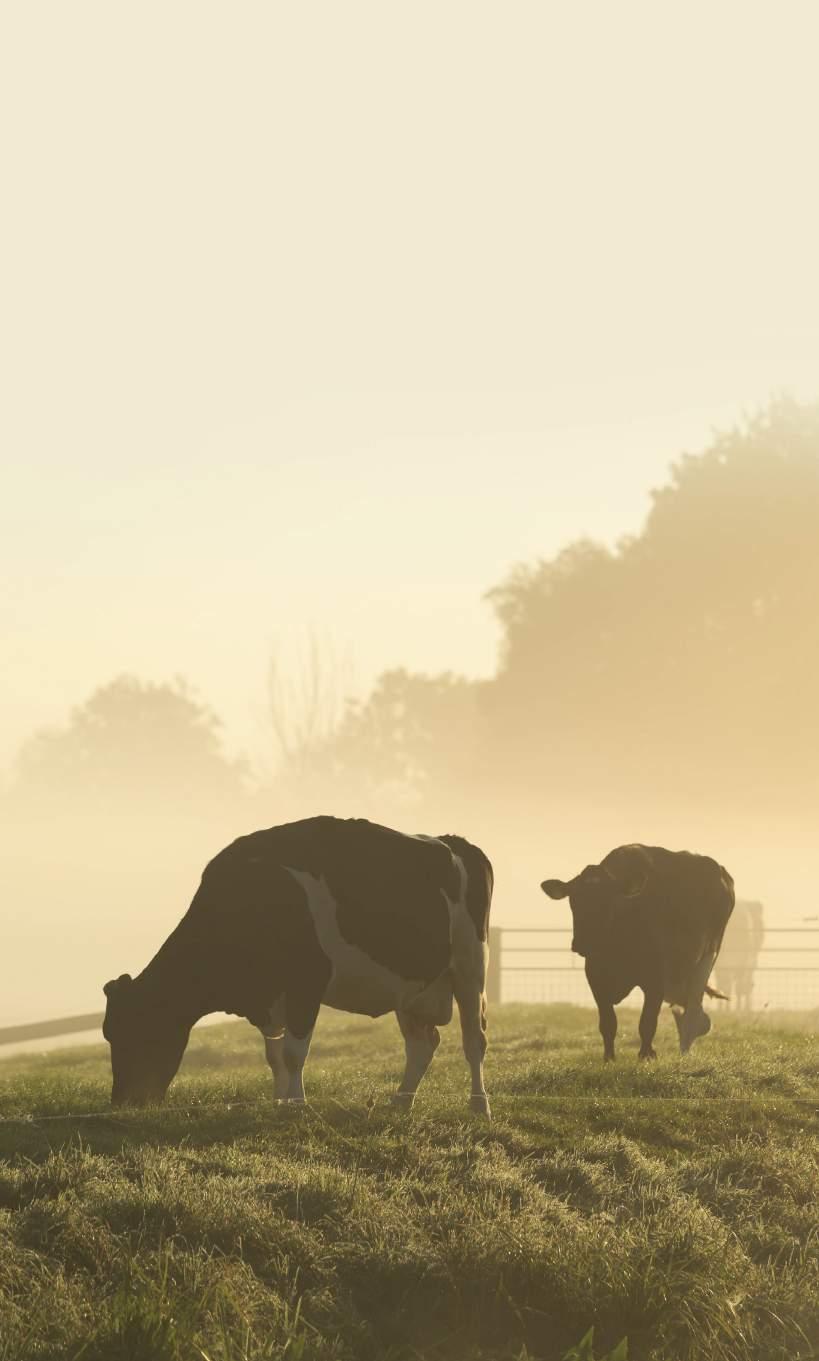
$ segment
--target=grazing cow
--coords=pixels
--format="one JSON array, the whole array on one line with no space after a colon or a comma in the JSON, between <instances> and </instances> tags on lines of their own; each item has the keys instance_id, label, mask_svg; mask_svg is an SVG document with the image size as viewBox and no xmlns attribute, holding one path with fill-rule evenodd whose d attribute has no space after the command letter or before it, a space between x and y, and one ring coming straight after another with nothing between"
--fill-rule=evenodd
<instances>
[{"instance_id":1,"label":"grazing cow","mask_svg":"<svg viewBox=\"0 0 819 1361\"><path fill-rule=\"evenodd\" d=\"M734 902L733 880L726 870L709 857L639 845L627 845L610 852L599 865L589 865L573 881L546 880L540 888L552 899L569 898L573 920L572 950L586 958L585 972L598 1008L605 1060L613 1060L617 1021L614 1008L635 986L643 990L644 1003L639 1023L641 1059L655 1059L653 1041L663 1000L673 1005L681 1053L687 1053L696 1038L708 1032L712 1025L702 1005L703 994L722 996L707 985Z\"/></svg>"},{"instance_id":2,"label":"grazing cow","mask_svg":"<svg viewBox=\"0 0 819 1361\"><path fill-rule=\"evenodd\" d=\"M493 873L486 855L461 837L408 836L364 820L317 817L241 836L209 862L187 913L143 972L135 980L126 974L104 986L107 1005L102 1031L111 1048L114 1105L162 1100L179 1066L193 1025L204 1015L221 1010L245 1017L263 1033L277 1100L304 1103L303 1070L320 1004L375 1017L394 1010L406 1044L406 1070L394 1101L408 1108L439 1044L438 1026L450 1022L454 999L458 1002L464 1050L472 1075L471 1109L490 1115L483 1079L486 1032L485 980Z\"/></svg>"}]
</instances>

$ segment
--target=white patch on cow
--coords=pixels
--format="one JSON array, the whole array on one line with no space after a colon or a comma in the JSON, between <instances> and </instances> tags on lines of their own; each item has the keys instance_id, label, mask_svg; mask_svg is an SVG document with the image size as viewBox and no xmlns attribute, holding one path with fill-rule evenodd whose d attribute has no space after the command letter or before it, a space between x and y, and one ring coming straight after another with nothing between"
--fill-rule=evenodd
<instances>
[{"instance_id":1,"label":"white patch on cow","mask_svg":"<svg viewBox=\"0 0 819 1361\"><path fill-rule=\"evenodd\" d=\"M325 1004L339 1010L376 1016L395 1010L406 1012L430 1024L445 1024L451 1019L453 998L452 982L448 969L431 983L403 978L372 958L361 948L348 942L343 936L338 926L338 905L325 879L291 867L285 867L304 892L320 947L331 964L331 977L322 999Z\"/></svg>"},{"instance_id":2,"label":"white patch on cow","mask_svg":"<svg viewBox=\"0 0 819 1361\"><path fill-rule=\"evenodd\" d=\"M267 1060L272 1072L274 1083L274 1100L283 1100L287 1098L290 1084L290 1073L285 1062L284 1055L285 1035L283 1031L279 1036L264 1036L265 1049Z\"/></svg>"},{"instance_id":3,"label":"white patch on cow","mask_svg":"<svg viewBox=\"0 0 819 1361\"><path fill-rule=\"evenodd\" d=\"M303 1082L303 1070L309 1051L313 1032L311 1028L306 1036L297 1036L286 1029L283 1041L283 1060L289 1074L289 1081L287 1091L287 1102L302 1105L305 1101L305 1094Z\"/></svg>"}]
</instances>

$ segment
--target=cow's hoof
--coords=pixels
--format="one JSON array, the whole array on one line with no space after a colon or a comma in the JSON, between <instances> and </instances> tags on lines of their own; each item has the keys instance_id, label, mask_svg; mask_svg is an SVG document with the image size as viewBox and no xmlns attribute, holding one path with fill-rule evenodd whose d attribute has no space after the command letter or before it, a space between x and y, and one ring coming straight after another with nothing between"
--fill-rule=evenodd
<instances>
[{"instance_id":1,"label":"cow's hoof","mask_svg":"<svg viewBox=\"0 0 819 1361\"><path fill-rule=\"evenodd\" d=\"M392 1105L398 1110L407 1114L412 1109L415 1097L415 1093L409 1093L397 1092L392 1095L391 1100Z\"/></svg>"},{"instance_id":2,"label":"cow's hoof","mask_svg":"<svg viewBox=\"0 0 819 1361\"><path fill-rule=\"evenodd\" d=\"M604 1063L611 1063L615 1062L615 1057L614 1052L610 1054L605 1054L603 1059Z\"/></svg>"},{"instance_id":3,"label":"cow's hoof","mask_svg":"<svg viewBox=\"0 0 819 1361\"><path fill-rule=\"evenodd\" d=\"M489 1101L487 1095L476 1094L471 1095L469 1104L471 1111L490 1120L491 1116Z\"/></svg>"},{"instance_id":4,"label":"cow's hoof","mask_svg":"<svg viewBox=\"0 0 819 1361\"><path fill-rule=\"evenodd\" d=\"M639 1055L639 1059L645 1061L653 1061L657 1059L656 1051L652 1048L645 1051L640 1051Z\"/></svg>"},{"instance_id":5,"label":"cow's hoof","mask_svg":"<svg viewBox=\"0 0 819 1361\"><path fill-rule=\"evenodd\" d=\"M289 1097L284 1104L299 1109L303 1109L307 1103L305 1097Z\"/></svg>"}]
</instances>

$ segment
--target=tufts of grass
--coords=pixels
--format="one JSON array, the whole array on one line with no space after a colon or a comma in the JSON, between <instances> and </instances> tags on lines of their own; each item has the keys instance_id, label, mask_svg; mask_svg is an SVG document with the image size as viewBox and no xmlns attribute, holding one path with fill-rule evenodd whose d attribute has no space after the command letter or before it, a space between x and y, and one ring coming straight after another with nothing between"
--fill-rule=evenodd
<instances>
[{"instance_id":1,"label":"tufts of grass","mask_svg":"<svg viewBox=\"0 0 819 1361\"><path fill-rule=\"evenodd\" d=\"M310 1108L273 1108L258 1037L238 1023L197 1034L167 1106L134 1113L107 1112L109 1077L105 1050L75 1050L2 1064L2 1114L61 1116L0 1127L0 1361L264 1361L285 1356L310 1361L457 1361L595 1361L638 1361L806 1361L819 1349L819 1182L814 1034L771 1022L765 1028L726 1020L689 1060L680 1061L666 1032L659 1064L645 1069L625 1042L615 1071L602 1067L593 1017L579 1008L496 1009L488 1069L495 1119L490 1125L468 1115L466 1068L451 1028L411 1117L395 1112L385 1098L401 1067L396 1027L329 1015L321 1020L309 1070Z\"/></svg>"}]
</instances>

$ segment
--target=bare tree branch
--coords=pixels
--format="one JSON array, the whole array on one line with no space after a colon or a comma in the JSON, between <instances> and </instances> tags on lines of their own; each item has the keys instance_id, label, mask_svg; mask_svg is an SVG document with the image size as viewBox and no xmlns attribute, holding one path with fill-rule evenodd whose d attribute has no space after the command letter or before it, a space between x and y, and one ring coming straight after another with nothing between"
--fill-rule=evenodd
<instances>
[{"instance_id":1,"label":"bare tree branch","mask_svg":"<svg viewBox=\"0 0 819 1361\"><path fill-rule=\"evenodd\" d=\"M341 655L330 639L318 637L314 629L310 629L303 643L294 650L288 664L283 647L275 648L268 667L268 713L280 761L303 769L329 740L339 726L349 697L354 687L352 666L349 650Z\"/></svg>"}]
</instances>

